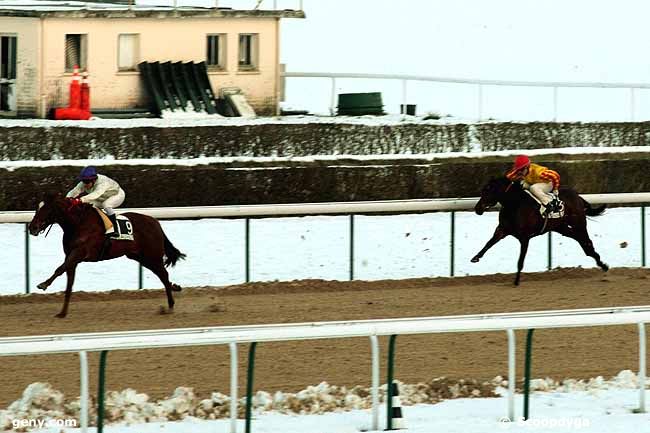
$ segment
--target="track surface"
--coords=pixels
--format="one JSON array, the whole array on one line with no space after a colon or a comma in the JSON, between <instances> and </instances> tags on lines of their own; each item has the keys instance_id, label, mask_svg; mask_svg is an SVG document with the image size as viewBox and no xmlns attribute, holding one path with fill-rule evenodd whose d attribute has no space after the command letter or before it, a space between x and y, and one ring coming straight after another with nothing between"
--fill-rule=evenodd
<instances>
[{"instance_id":1,"label":"track surface","mask_svg":"<svg viewBox=\"0 0 650 433\"><path fill-rule=\"evenodd\" d=\"M53 317L61 308L62 294L0 297L0 336L10 336L227 325L409 317L635 305L650 304L650 271L642 269L613 269L606 275L596 270L563 269L545 273L523 275L521 287L512 286L512 275L367 282L334 282L317 280L252 284L219 288L191 288L177 294L176 312L168 315L159 314L159 307L165 303L163 290L74 293L68 318L59 320ZM339 385L370 385L370 343L364 338L259 344L257 349L255 389L293 391L324 381ZM200 397L207 397L214 391L229 393L229 352L226 346L111 352L108 357L107 387L111 391L130 387L156 398L169 396L176 386L192 386ZM636 326L625 326L536 331L532 374L536 377L577 378L614 375L623 369L637 370L638 362ZM397 337L396 378L409 383L427 381L438 376L485 379L507 374L507 341L505 333L447 334ZM71 398L79 395L79 364L77 354L0 358L0 409L17 399L28 384L39 381L48 382ZM525 333L517 332L518 377L522 376ZM90 354L91 394L96 393L98 354ZM240 345L240 393L244 390L247 347ZM387 350L387 338L380 339L383 359ZM382 359L382 379L386 375Z\"/></svg>"}]
</instances>

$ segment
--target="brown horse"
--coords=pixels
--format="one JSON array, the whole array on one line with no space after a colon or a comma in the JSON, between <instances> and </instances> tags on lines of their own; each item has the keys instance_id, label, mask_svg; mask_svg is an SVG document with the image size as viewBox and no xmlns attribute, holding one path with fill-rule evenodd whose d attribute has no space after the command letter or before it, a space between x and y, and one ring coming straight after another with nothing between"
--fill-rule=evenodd
<instances>
[{"instance_id":1,"label":"brown horse","mask_svg":"<svg viewBox=\"0 0 650 433\"><path fill-rule=\"evenodd\" d=\"M520 250L517 273L513 284L518 285L530 239L549 231L554 231L571 238L579 243L586 255L594 258L598 266L605 272L609 269L608 265L601 261L600 256L595 250L587 232L586 216L597 216L603 213L606 206L593 207L573 190L568 188L562 188L559 195L564 204L564 217L544 219L539 212L539 204L523 189L519 183L514 183L504 177L491 179L482 189L481 196L475 207L475 212L481 216L487 209L499 203L502 207L499 213L499 223L492 237L486 244L471 260L474 264L479 261L488 249L510 234L520 241Z\"/></svg>"},{"instance_id":2,"label":"brown horse","mask_svg":"<svg viewBox=\"0 0 650 433\"><path fill-rule=\"evenodd\" d=\"M106 240L103 221L95 208L88 204L77 204L74 200L65 198L60 194L46 194L29 225L29 233L36 236L54 224L59 224L63 230L63 248L65 255L65 262L56 269L52 276L37 286L40 290L46 290L59 275L66 271L67 282L63 307L61 312L55 316L63 319L67 314L77 265L82 262L95 262L125 256L140 263L159 277L165 288L170 313L173 309L174 303L172 291L180 291L181 287L169 281L166 266L175 265L178 260L185 257L167 238L157 220L145 215L130 212L122 214L130 220L133 230L133 241L125 240Z\"/></svg>"}]
</instances>

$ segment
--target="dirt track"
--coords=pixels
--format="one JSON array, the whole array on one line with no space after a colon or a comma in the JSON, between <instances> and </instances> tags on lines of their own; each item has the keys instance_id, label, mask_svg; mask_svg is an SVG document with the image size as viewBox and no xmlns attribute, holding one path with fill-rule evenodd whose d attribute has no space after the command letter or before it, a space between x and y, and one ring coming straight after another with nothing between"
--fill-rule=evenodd
<instances>
[{"instance_id":1,"label":"dirt track","mask_svg":"<svg viewBox=\"0 0 650 433\"><path fill-rule=\"evenodd\" d=\"M650 269L613 269L606 275L597 270L565 269L546 273L524 274L520 288L512 287L512 275L368 282L303 281L280 283L260 283L220 288L191 288L177 294L176 311L170 315L159 315L159 307L165 302L162 290L73 294L69 317L63 320L52 317L61 308L62 294L0 297L0 336L9 336L205 326L465 314L650 304ZM370 384L370 344L366 338L260 344L257 348L255 389L294 391L324 381L339 385ZM201 397L215 391L229 393L229 354L226 346L184 349L166 349L110 352L107 387L114 390L130 387L155 397L168 396L178 385L192 386ZM533 376L586 378L598 375L611 376L623 369L636 370L638 361L636 326L620 326L565 330L541 330L535 333ZM487 379L507 373L506 334L502 332L453 335L400 336L397 340L396 378L413 384L440 376ZM17 399L28 384L45 380L72 397L79 393L78 357L73 355L0 358L0 408ZM91 393L95 394L98 354L90 354ZM244 387L247 347L240 346L240 384ZM518 332L518 361L523 360L524 334ZM387 338L380 341L383 359L387 348ZM518 362L519 376L523 365Z\"/></svg>"}]
</instances>

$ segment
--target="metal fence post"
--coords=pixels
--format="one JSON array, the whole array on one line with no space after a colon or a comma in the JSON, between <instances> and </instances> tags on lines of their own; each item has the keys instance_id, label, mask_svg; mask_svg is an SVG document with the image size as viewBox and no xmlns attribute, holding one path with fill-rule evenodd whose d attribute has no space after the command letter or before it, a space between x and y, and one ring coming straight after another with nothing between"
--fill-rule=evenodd
<instances>
[{"instance_id":1,"label":"metal fence post","mask_svg":"<svg viewBox=\"0 0 650 433\"><path fill-rule=\"evenodd\" d=\"M638 376L639 388L639 406L638 413L646 413L645 402L645 390L646 368L646 340L645 323L638 323L639 339L639 372Z\"/></svg>"},{"instance_id":2,"label":"metal fence post","mask_svg":"<svg viewBox=\"0 0 650 433\"><path fill-rule=\"evenodd\" d=\"M643 205L641 208L641 255L642 267L645 267L646 265L646 228L645 206Z\"/></svg>"},{"instance_id":3,"label":"metal fence post","mask_svg":"<svg viewBox=\"0 0 650 433\"><path fill-rule=\"evenodd\" d=\"M392 387L394 372L394 362L395 346L395 342L397 335L391 335L389 339L389 346L387 368L387 380L386 384L387 388L386 393L387 415L387 419L386 430L392 430Z\"/></svg>"},{"instance_id":4,"label":"metal fence post","mask_svg":"<svg viewBox=\"0 0 650 433\"><path fill-rule=\"evenodd\" d=\"M252 402L253 383L254 377L254 373L255 353L257 342L252 342L249 349L249 358L248 362L247 383L246 405L245 432L247 433L251 433Z\"/></svg>"},{"instance_id":5,"label":"metal fence post","mask_svg":"<svg viewBox=\"0 0 650 433\"><path fill-rule=\"evenodd\" d=\"M29 228L28 224L25 224L25 293L28 294L30 293L30 255Z\"/></svg>"},{"instance_id":6,"label":"metal fence post","mask_svg":"<svg viewBox=\"0 0 650 433\"><path fill-rule=\"evenodd\" d=\"M547 243L548 247L548 254L547 256L548 260L546 263L546 269L550 271L553 267L553 239L551 235L551 232L548 232L548 239Z\"/></svg>"},{"instance_id":7,"label":"metal fence post","mask_svg":"<svg viewBox=\"0 0 650 433\"><path fill-rule=\"evenodd\" d=\"M105 402L105 381L106 359L108 351L104 350L100 354L99 374L98 387L98 393L97 400L98 398L97 409L97 433L102 433L103 431L104 416Z\"/></svg>"},{"instance_id":8,"label":"metal fence post","mask_svg":"<svg viewBox=\"0 0 650 433\"><path fill-rule=\"evenodd\" d=\"M354 226L354 216L355 215L351 214L349 220L350 221L349 226L349 279L350 281L354 280L354 231L355 233Z\"/></svg>"},{"instance_id":9,"label":"metal fence post","mask_svg":"<svg viewBox=\"0 0 650 433\"><path fill-rule=\"evenodd\" d=\"M246 218L245 221L245 282L248 283L250 282L250 218Z\"/></svg>"},{"instance_id":10,"label":"metal fence post","mask_svg":"<svg viewBox=\"0 0 650 433\"><path fill-rule=\"evenodd\" d=\"M516 382L515 355L515 334L513 329L507 329L508 341L508 417L511 421L515 421L515 417L514 398Z\"/></svg>"},{"instance_id":11,"label":"metal fence post","mask_svg":"<svg viewBox=\"0 0 650 433\"><path fill-rule=\"evenodd\" d=\"M529 329L527 332L526 344L525 361L524 393L524 401L523 416L524 420L529 420L529 402L530 384L532 361L532 341L534 329Z\"/></svg>"},{"instance_id":12,"label":"metal fence post","mask_svg":"<svg viewBox=\"0 0 650 433\"><path fill-rule=\"evenodd\" d=\"M233 342L229 343L231 365L230 366L230 399L231 397L230 406L230 433L237 433L238 400L237 398L238 384L238 363L237 344Z\"/></svg>"},{"instance_id":13,"label":"metal fence post","mask_svg":"<svg viewBox=\"0 0 650 433\"><path fill-rule=\"evenodd\" d=\"M450 216L451 221L450 224L450 276L454 277L455 259L455 211L451 211Z\"/></svg>"},{"instance_id":14,"label":"metal fence post","mask_svg":"<svg viewBox=\"0 0 650 433\"><path fill-rule=\"evenodd\" d=\"M80 367L80 427L82 433L87 433L88 429L88 401L89 397L88 382L88 368L87 351L79 351Z\"/></svg>"},{"instance_id":15,"label":"metal fence post","mask_svg":"<svg viewBox=\"0 0 650 433\"><path fill-rule=\"evenodd\" d=\"M377 335L370 336L371 342L371 355L372 359L371 364L372 388L371 392L372 398L372 430L379 430L379 393L378 395L380 369L379 360L379 345Z\"/></svg>"}]
</instances>

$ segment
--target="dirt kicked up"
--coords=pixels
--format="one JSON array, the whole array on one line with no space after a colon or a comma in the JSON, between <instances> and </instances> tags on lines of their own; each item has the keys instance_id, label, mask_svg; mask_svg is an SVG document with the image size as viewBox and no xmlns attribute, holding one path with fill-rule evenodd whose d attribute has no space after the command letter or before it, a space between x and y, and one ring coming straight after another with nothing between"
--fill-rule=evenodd
<instances>
[{"instance_id":1,"label":"dirt kicked up","mask_svg":"<svg viewBox=\"0 0 650 433\"><path fill-rule=\"evenodd\" d=\"M650 304L650 270L619 268L605 274L595 269L561 269L550 272L523 274L521 287L513 287L511 275L425 279L341 282L314 280L247 284L239 286L187 288L178 294L174 314L160 314L160 307L165 304L164 290L118 291L98 293L74 292L68 318L56 319L62 300L62 293L8 296L0 296L0 336L13 336L230 325L410 317L640 305ZM364 338L258 344L255 377L255 390L294 392L324 381L341 386L370 385L370 341ZM192 386L199 397L208 397L214 391L229 393L229 352L226 346L120 351L111 352L108 357L107 388L114 391L131 387L156 399L168 396L178 386ZM536 331L534 339L533 376L558 379L612 376L624 369L638 370L637 328L632 325ZM407 383L417 383L441 376L487 380L507 373L507 340L505 332L440 334L398 337L395 378ZM27 385L34 382L48 382L71 398L79 395L79 362L77 354L0 358L0 409L19 398ZM240 392L244 391L248 347L240 344ZM98 354L89 355L91 394L96 394ZM518 377L523 376L524 332L517 332ZM382 381L385 377L386 339L382 338Z\"/></svg>"}]
</instances>

